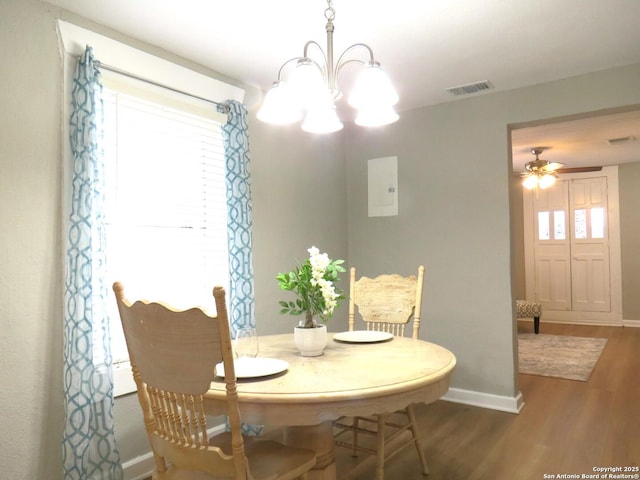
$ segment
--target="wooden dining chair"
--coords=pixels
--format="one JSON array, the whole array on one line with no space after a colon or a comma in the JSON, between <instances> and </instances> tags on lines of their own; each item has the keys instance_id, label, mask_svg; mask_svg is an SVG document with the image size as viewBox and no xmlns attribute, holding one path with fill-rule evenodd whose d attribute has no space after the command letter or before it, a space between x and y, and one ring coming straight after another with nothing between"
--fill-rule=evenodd
<instances>
[{"instance_id":1,"label":"wooden dining chair","mask_svg":"<svg viewBox=\"0 0 640 480\"><path fill-rule=\"evenodd\" d=\"M113 284L145 425L155 461L153 480L198 480L202 479L267 480L306 479L308 471L315 465L316 457L314 451L282 445L278 442L250 437L244 438L241 432L241 422L224 288L216 286L213 292L217 311L215 317L198 308L179 311L163 304L138 301L132 304L125 297L123 286L117 282ZM206 414L228 414L231 431L208 439L203 398L215 376L215 365L224 362L227 406L221 411Z\"/></svg>"},{"instance_id":2,"label":"wooden dining chair","mask_svg":"<svg viewBox=\"0 0 640 480\"><path fill-rule=\"evenodd\" d=\"M396 336L405 336L405 329L411 323L411 337L417 340L420 328L422 295L424 276L424 266L420 265L418 269L418 275L405 277L397 274L388 274L380 275L375 278L362 277L356 281L356 267L350 268L349 323L349 331L354 331L356 324L356 309L367 330L384 331ZM427 476L429 472L420 438L413 404L395 412L387 412L365 417L341 418L334 422L336 446L350 448L354 457L359 451L377 456L376 480L384 480L384 462L407 446L414 445L417 451L423 474ZM359 438L361 434L376 438L374 448L363 445ZM406 440L400 437L406 431L410 432L410 438Z\"/></svg>"}]
</instances>

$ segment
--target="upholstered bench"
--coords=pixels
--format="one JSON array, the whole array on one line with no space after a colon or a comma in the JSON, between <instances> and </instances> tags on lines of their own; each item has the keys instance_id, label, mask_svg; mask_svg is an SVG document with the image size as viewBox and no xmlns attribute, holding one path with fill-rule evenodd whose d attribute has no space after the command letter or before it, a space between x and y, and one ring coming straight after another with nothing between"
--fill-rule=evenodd
<instances>
[{"instance_id":1,"label":"upholstered bench","mask_svg":"<svg viewBox=\"0 0 640 480\"><path fill-rule=\"evenodd\" d=\"M542 312L542 307L540 303L529 301L516 299L517 318L534 318L534 331L537 335L539 332L540 317Z\"/></svg>"}]
</instances>

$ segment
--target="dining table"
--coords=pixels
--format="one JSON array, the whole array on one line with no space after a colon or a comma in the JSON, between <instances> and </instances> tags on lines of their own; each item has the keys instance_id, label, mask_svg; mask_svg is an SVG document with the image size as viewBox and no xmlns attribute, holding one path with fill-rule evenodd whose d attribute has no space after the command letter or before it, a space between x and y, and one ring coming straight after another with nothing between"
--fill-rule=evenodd
<instances>
[{"instance_id":1,"label":"dining table","mask_svg":"<svg viewBox=\"0 0 640 480\"><path fill-rule=\"evenodd\" d=\"M449 389L451 374L456 364L455 355L443 346L422 340L402 337L386 336L356 331L355 333L341 332L327 334L327 345L322 355L313 357L301 356L294 343L293 334L284 334L259 336L259 355L253 362L261 366L254 375L236 367L239 407L243 422L254 425L284 426L284 443L312 449L317 455L316 465L309 475L309 480L333 480L337 479L332 421L344 416L362 416L396 411L414 403L431 403L443 396ZM204 398L205 412L218 415L226 409L224 378L216 376Z\"/></svg>"}]
</instances>

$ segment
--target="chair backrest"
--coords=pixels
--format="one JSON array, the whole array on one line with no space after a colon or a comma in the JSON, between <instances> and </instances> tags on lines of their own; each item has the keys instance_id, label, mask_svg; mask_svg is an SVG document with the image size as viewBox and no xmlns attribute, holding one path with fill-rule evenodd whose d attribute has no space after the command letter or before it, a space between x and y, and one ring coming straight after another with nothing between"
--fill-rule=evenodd
<instances>
[{"instance_id":1,"label":"chair backrest","mask_svg":"<svg viewBox=\"0 0 640 480\"><path fill-rule=\"evenodd\" d=\"M397 274L383 274L374 278L362 277L356 281L356 267L351 267L350 272L349 322L349 330L353 331L355 327L356 308L365 324L367 330L375 330L388 332L396 336L404 336L406 326L413 317L412 338L418 338L420 328L422 295L424 276L424 266L420 265L418 269L418 275L405 277Z\"/></svg>"},{"instance_id":2,"label":"chair backrest","mask_svg":"<svg viewBox=\"0 0 640 480\"><path fill-rule=\"evenodd\" d=\"M179 311L163 304L138 301L132 304L126 300L122 284L116 282L113 286L117 301L139 399L158 472L165 472L167 468L166 457L175 468L205 472L217 477L245 480L249 474L242 435L232 351L224 288L214 287L216 315L210 315L198 308ZM222 361L224 366L229 422L231 427L231 452L209 444L203 398L215 376L215 365Z\"/></svg>"}]
</instances>

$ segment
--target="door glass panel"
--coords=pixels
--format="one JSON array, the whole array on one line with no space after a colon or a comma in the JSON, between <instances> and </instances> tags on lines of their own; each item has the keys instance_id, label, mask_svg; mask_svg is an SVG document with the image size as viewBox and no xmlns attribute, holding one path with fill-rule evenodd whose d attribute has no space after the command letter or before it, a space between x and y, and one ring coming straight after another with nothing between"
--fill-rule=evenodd
<instances>
[{"instance_id":1,"label":"door glass panel","mask_svg":"<svg viewBox=\"0 0 640 480\"><path fill-rule=\"evenodd\" d=\"M586 209L575 209L575 239L587 239L586 216Z\"/></svg>"},{"instance_id":2,"label":"door glass panel","mask_svg":"<svg viewBox=\"0 0 640 480\"><path fill-rule=\"evenodd\" d=\"M562 240L566 239L565 224L565 212L562 210L554 211L554 238L557 240Z\"/></svg>"},{"instance_id":3,"label":"door glass panel","mask_svg":"<svg viewBox=\"0 0 640 480\"><path fill-rule=\"evenodd\" d=\"M542 211L538 213L538 230L539 228L538 237L539 240L550 240L549 217L549 211Z\"/></svg>"},{"instance_id":4,"label":"door glass panel","mask_svg":"<svg viewBox=\"0 0 640 480\"><path fill-rule=\"evenodd\" d=\"M591 230L592 238L604 238L604 208L600 207L596 207L591 209Z\"/></svg>"}]
</instances>

